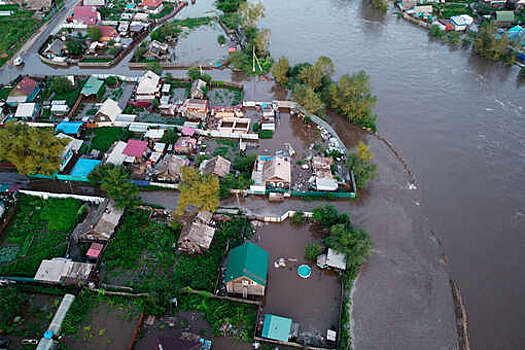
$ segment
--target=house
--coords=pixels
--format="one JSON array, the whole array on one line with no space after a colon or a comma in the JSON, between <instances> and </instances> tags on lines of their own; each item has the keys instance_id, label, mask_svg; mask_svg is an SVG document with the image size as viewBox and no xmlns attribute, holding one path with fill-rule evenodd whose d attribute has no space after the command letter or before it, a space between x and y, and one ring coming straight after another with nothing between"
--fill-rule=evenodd
<instances>
[{"instance_id":1,"label":"house","mask_svg":"<svg viewBox=\"0 0 525 350\"><path fill-rule=\"evenodd\" d=\"M71 177L76 178L80 180L87 180L88 178L89 173L95 169L101 162L101 160L80 158L75 165L72 170L70 174Z\"/></svg>"},{"instance_id":2,"label":"house","mask_svg":"<svg viewBox=\"0 0 525 350\"><path fill-rule=\"evenodd\" d=\"M230 171L231 162L224 158L218 155L211 159L203 161L200 166L201 173L206 173L215 175L219 177L224 178Z\"/></svg>"},{"instance_id":3,"label":"house","mask_svg":"<svg viewBox=\"0 0 525 350\"><path fill-rule=\"evenodd\" d=\"M74 7L72 20L74 24L94 25L98 23L101 19L100 15L94 6L86 6L78 5Z\"/></svg>"},{"instance_id":4,"label":"house","mask_svg":"<svg viewBox=\"0 0 525 350\"><path fill-rule=\"evenodd\" d=\"M96 28L100 29L101 35L100 41L105 42L109 41L118 37L118 32L113 26L107 25L96 25Z\"/></svg>"},{"instance_id":5,"label":"house","mask_svg":"<svg viewBox=\"0 0 525 350\"><path fill-rule=\"evenodd\" d=\"M190 97L193 99L204 99L205 95L204 91L207 86L206 82L200 79L197 79L192 82L192 84L190 93Z\"/></svg>"},{"instance_id":6,"label":"house","mask_svg":"<svg viewBox=\"0 0 525 350\"><path fill-rule=\"evenodd\" d=\"M208 108L208 101L200 99L187 99L179 109L183 117L188 120L199 121L205 121L207 116Z\"/></svg>"},{"instance_id":7,"label":"house","mask_svg":"<svg viewBox=\"0 0 525 350\"><path fill-rule=\"evenodd\" d=\"M344 270L346 269L346 255L338 252L330 248L329 248L327 254L321 254L317 259L317 265L322 268L330 267L335 269Z\"/></svg>"},{"instance_id":8,"label":"house","mask_svg":"<svg viewBox=\"0 0 525 350\"><path fill-rule=\"evenodd\" d=\"M52 101L50 110L51 114L58 116L63 116L69 112L69 107L66 103L66 101ZM61 103L56 103L59 102Z\"/></svg>"},{"instance_id":9,"label":"house","mask_svg":"<svg viewBox=\"0 0 525 350\"><path fill-rule=\"evenodd\" d=\"M66 135L62 133L61 133L56 136L57 138L69 140L69 142L62 153L62 160L60 164L59 171L63 171L66 167L69 162L80 149L83 143L83 141Z\"/></svg>"},{"instance_id":10,"label":"house","mask_svg":"<svg viewBox=\"0 0 525 350\"><path fill-rule=\"evenodd\" d=\"M249 132L250 122L251 120L248 118L227 117L221 119L218 126L217 130L223 133L242 134L246 134Z\"/></svg>"},{"instance_id":11,"label":"house","mask_svg":"<svg viewBox=\"0 0 525 350\"><path fill-rule=\"evenodd\" d=\"M291 181L291 166L290 161L288 158L276 156L269 159L264 162L263 171L263 179L265 184L267 188L289 188Z\"/></svg>"},{"instance_id":12,"label":"house","mask_svg":"<svg viewBox=\"0 0 525 350\"><path fill-rule=\"evenodd\" d=\"M174 145L174 150L176 153L180 153L187 154L192 153L196 146L196 144L197 140L193 138L189 137L180 137Z\"/></svg>"},{"instance_id":13,"label":"house","mask_svg":"<svg viewBox=\"0 0 525 350\"><path fill-rule=\"evenodd\" d=\"M469 25L473 24L473 19L471 16L467 15L459 15L457 16L452 16L450 19L450 23L454 26L454 30L457 31L465 31Z\"/></svg>"},{"instance_id":14,"label":"house","mask_svg":"<svg viewBox=\"0 0 525 350\"><path fill-rule=\"evenodd\" d=\"M498 26L506 26L511 25L514 21L515 17L513 11L496 11L496 22Z\"/></svg>"},{"instance_id":15,"label":"house","mask_svg":"<svg viewBox=\"0 0 525 350\"><path fill-rule=\"evenodd\" d=\"M86 82L81 90L80 94L86 97L94 96L98 98L99 97L103 94L104 90L104 81L96 78L94 76L90 76Z\"/></svg>"},{"instance_id":16,"label":"house","mask_svg":"<svg viewBox=\"0 0 525 350\"><path fill-rule=\"evenodd\" d=\"M127 158L127 156L123 152L127 145L127 143L123 141L116 141L111 147L108 151L107 156L106 163L115 164L113 165L119 166L123 164Z\"/></svg>"},{"instance_id":17,"label":"house","mask_svg":"<svg viewBox=\"0 0 525 350\"><path fill-rule=\"evenodd\" d=\"M105 4L105 0L83 0L83 5L86 6L104 6Z\"/></svg>"},{"instance_id":18,"label":"house","mask_svg":"<svg viewBox=\"0 0 525 350\"><path fill-rule=\"evenodd\" d=\"M127 144L122 153L128 156L128 159L133 158L131 159L135 162L141 162L147 149L147 142L134 139L129 139L131 140L128 140Z\"/></svg>"},{"instance_id":19,"label":"house","mask_svg":"<svg viewBox=\"0 0 525 350\"><path fill-rule=\"evenodd\" d=\"M95 122L108 124L108 126L111 125L122 112L122 110L116 101L112 100L113 99L108 98L101 106L97 113L95 114L94 118Z\"/></svg>"},{"instance_id":20,"label":"house","mask_svg":"<svg viewBox=\"0 0 525 350\"><path fill-rule=\"evenodd\" d=\"M87 263L75 262L70 259L62 258L54 258L50 260L45 259L41 261L41 263L34 277L35 280L48 283L79 284L85 282L89 279L94 268L94 264Z\"/></svg>"},{"instance_id":21,"label":"house","mask_svg":"<svg viewBox=\"0 0 525 350\"><path fill-rule=\"evenodd\" d=\"M97 209L89 212L84 221L77 225L73 231L72 236L75 241L107 241L111 238L125 210L116 208L113 200L106 199L103 203L101 203Z\"/></svg>"},{"instance_id":22,"label":"house","mask_svg":"<svg viewBox=\"0 0 525 350\"><path fill-rule=\"evenodd\" d=\"M182 175L181 171L183 167L189 166L189 160L183 156L173 155L166 155L162 160L157 167L153 172L157 179L162 180L173 182L180 182L182 179Z\"/></svg>"},{"instance_id":23,"label":"house","mask_svg":"<svg viewBox=\"0 0 525 350\"><path fill-rule=\"evenodd\" d=\"M241 245L232 249L229 253L225 276L226 287L229 294L242 295L245 299L249 296L262 297L265 293L265 289L267 282L269 254L265 250L251 242L246 242Z\"/></svg>"},{"instance_id":24,"label":"house","mask_svg":"<svg viewBox=\"0 0 525 350\"><path fill-rule=\"evenodd\" d=\"M136 101L146 101L150 102L154 99L156 94L160 91L160 76L151 71L147 71L141 78L138 84L136 92Z\"/></svg>"},{"instance_id":25,"label":"house","mask_svg":"<svg viewBox=\"0 0 525 350\"><path fill-rule=\"evenodd\" d=\"M24 77L15 87L9 94L6 101L8 104L13 105L18 103L31 102L36 98L40 91L40 87L38 86L38 82L28 77Z\"/></svg>"},{"instance_id":26,"label":"house","mask_svg":"<svg viewBox=\"0 0 525 350\"><path fill-rule=\"evenodd\" d=\"M56 57L61 57L64 49L64 41L63 41L59 39L55 39L54 41L49 44L47 48L43 51L43 55L49 58Z\"/></svg>"},{"instance_id":27,"label":"house","mask_svg":"<svg viewBox=\"0 0 525 350\"><path fill-rule=\"evenodd\" d=\"M148 12L153 14L157 14L161 12L163 9L163 0L142 0L141 5L142 8Z\"/></svg>"},{"instance_id":28,"label":"house","mask_svg":"<svg viewBox=\"0 0 525 350\"><path fill-rule=\"evenodd\" d=\"M144 137L147 139L156 140L161 140L165 132L165 129L150 129L145 133Z\"/></svg>"},{"instance_id":29,"label":"house","mask_svg":"<svg viewBox=\"0 0 525 350\"><path fill-rule=\"evenodd\" d=\"M213 239L215 231L215 227L209 226L212 218L212 213L204 210L199 212L191 224L186 226L181 233L178 242L178 250L191 254L198 253L203 253L204 251L208 250Z\"/></svg>"},{"instance_id":30,"label":"house","mask_svg":"<svg viewBox=\"0 0 525 350\"><path fill-rule=\"evenodd\" d=\"M337 191L338 187L338 182L334 179L331 171L331 167L333 160L329 157L312 157L312 167L314 171L315 179L315 187L317 191Z\"/></svg>"},{"instance_id":31,"label":"house","mask_svg":"<svg viewBox=\"0 0 525 350\"><path fill-rule=\"evenodd\" d=\"M152 40L148 46L148 50L145 55L148 57L154 58L158 60L169 60L170 56L169 52L169 48L168 44L164 43L161 43L155 40Z\"/></svg>"},{"instance_id":32,"label":"house","mask_svg":"<svg viewBox=\"0 0 525 350\"><path fill-rule=\"evenodd\" d=\"M35 103L19 103L16 110L15 114L15 118L24 120L29 121L34 121L39 113L40 109L39 105Z\"/></svg>"},{"instance_id":33,"label":"house","mask_svg":"<svg viewBox=\"0 0 525 350\"><path fill-rule=\"evenodd\" d=\"M264 338L275 340L283 342L288 342L289 340L292 327L292 319L274 315L270 314L265 314L265 316L261 336Z\"/></svg>"},{"instance_id":34,"label":"house","mask_svg":"<svg viewBox=\"0 0 525 350\"><path fill-rule=\"evenodd\" d=\"M61 132L67 135L73 135L80 136L80 132L81 128L84 123L85 122L75 122L63 121L57 125L55 129L56 134L57 133Z\"/></svg>"},{"instance_id":35,"label":"house","mask_svg":"<svg viewBox=\"0 0 525 350\"><path fill-rule=\"evenodd\" d=\"M420 5L414 7L414 14L419 17L430 18L432 18L433 10L433 9L432 5Z\"/></svg>"}]
</instances>

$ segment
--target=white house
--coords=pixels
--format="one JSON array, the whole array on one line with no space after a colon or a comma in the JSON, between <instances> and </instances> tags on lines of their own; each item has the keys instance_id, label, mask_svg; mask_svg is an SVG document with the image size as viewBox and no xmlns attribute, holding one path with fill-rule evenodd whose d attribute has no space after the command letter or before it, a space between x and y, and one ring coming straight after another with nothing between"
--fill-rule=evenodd
<instances>
[{"instance_id":1,"label":"white house","mask_svg":"<svg viewBox=\"0 0 525 350\"><path fill-rule=\"evenodd\" d=\"M137 87L136 94L136 101L151 101L155 98L155 94L159 92L161 86L159 85L160 80L160 76L151 71L147 71L141 78Z\"/></svg>"}]
</instances>

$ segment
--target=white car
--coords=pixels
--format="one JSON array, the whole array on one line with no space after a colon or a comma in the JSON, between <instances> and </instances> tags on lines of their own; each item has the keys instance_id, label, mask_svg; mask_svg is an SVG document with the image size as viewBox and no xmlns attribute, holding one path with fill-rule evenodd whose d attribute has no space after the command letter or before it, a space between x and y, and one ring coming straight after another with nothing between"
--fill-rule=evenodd
<instances>
[{"instance_id":1,"label":"white car","mask_svg":"<svg viewBox=\"0 0 525 350\"><path fill-rule=\"evenodd\" d=\"M15 66L19 66L24 64L24 60L20 57L18 57L14 59L13 63Z\"/></svg>"}]
</instances>

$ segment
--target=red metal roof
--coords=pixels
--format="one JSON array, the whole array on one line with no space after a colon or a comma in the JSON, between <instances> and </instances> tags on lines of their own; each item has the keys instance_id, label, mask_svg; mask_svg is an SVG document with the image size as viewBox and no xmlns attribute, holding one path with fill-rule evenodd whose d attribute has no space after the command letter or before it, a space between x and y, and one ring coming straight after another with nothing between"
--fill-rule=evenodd
<instances>
[{"instance_id":1,"label":"red metal roof","mask_svg":"<svg viewBox=\"0 0 525 350\"><path fill-rule=\"evenodd\" d=\"M93 6L80 6L80 5L74 7L73 19L82 22L87 25L93 25L97 23L98 19L98 13L95 7Z\"/></svg>"},{"instance_id":2,"label":"red metal roof","mask_svg":"<svg viewBox=\"0 0 525 350\"><path fill-rule=\"evenodd\" d=\"M15 88L16 92L17 95L22 96L30 96L33 92L37 86L38 84L36 81L28 77L24 77L17 85Z\"/></svg>"},{"instance_id":3,"label":"red metal roof","mask_svg":"<svg viewBox=\"0 0 525 350\"><path fill-rule=\"evenodd\" d=\"M103 245L99 243L92 243L86 254L86 256L94 258L98 258L103 248Z\"/></svg>"},{"instance_id":4,"label":"red metal roof","mask_svg":"<svg viewBox=\"0 0 525 350\"><path fill-rule=\"evenodd\" d=\"M128 142L124 150L123 149L123 154L136 157L142 157L145 151L147 146L147 142L133 139L129 140L128 141Z\"/></svg>"},{"instance_id":5,"label":"red metal roof","mask_svg":"<svg viewBox=\"0 0 525 350\"><path fill-rule=\"evenodd\" d=\"M141 4L141 6L151 8L156 8L161 5L163 1L161 0L143 0Z\"/></svg>"}]
</instances>

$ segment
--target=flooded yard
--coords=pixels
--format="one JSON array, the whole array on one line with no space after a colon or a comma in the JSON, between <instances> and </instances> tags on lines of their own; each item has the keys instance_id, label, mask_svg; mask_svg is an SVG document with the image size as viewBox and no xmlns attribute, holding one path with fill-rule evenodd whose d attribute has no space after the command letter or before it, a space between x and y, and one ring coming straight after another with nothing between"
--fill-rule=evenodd
<instances>
[{"instance_id":1,"label":"flooded yard","mask_svg":"<svg viewBox=\"0 0 525 350\"><path fill-rule=\"evenodd\" d=\"M191 31L191 32L180 37L174 51L175 53L175 62L181 64L211 64L215 65L218 61L223 61L228 54L228 47L219 45L217 39L219 35L224 35L223 31L217 24L213 24L210 26L203 26Z\"/></svg>"},{"instance_id":2,"label":"flooded yard","mask_svg":"<svg viewBox=\"0 0 525 350\"><path fill-rule=\"evenodd\" d=\"M314 263L308 262L304 256L305 246L309 243L321 241L321 237L310 231L310 225L294 226L286 222L281 224L270 224L259 229L256 233L257 244L269 252L270 256L269 274L264 307L262 314L271 314L291 318L293 322L299 322L299 335L297 341L302 344L325 345L324 340L328 329L338 330L341 296L341 286L337 273L319 269ZM298 276L297 269L301 264L308 264L312 269L311 277L305 279ZM274 262L284 257L286 263L286 267L275 267Z\"/></svg>"}]
</instances>

